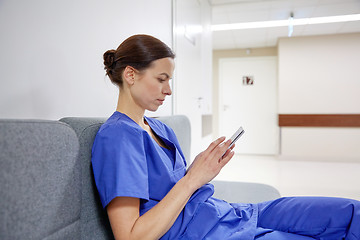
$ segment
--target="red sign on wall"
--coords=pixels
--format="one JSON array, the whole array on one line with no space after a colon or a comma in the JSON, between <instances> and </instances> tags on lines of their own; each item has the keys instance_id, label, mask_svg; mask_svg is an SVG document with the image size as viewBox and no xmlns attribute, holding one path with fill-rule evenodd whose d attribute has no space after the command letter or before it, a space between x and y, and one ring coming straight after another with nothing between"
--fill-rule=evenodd
<instances>
[{"instance_id":1,"label":"red sign on wall","mask_svg":"<svg viewBox=\"0 0 360 240\"><path fill-rule=\"evenodd\" d=\"M254 84L254 80L253 76L243 76L243 85L253 85Z\"/></svg>"}]
</instances>

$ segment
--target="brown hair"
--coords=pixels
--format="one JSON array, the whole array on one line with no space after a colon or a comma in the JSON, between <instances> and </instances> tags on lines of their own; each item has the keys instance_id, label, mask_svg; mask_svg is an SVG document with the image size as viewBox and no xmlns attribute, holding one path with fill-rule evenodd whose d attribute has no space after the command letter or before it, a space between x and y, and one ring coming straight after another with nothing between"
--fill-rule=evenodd
<instances>
[{"instance_id":1,"label":"brown hair","mask_svg":"<svg viewBox=\"0 0 360 240\"><path fill-rule=\"evenodd\" d=\"M123 85L122 74L124 70L128 65L134 68L139 71L143 70L149 67L152 62L159 59L169 57L174 59L175 55L169 47L164 43L158 39L154 37L147 35L133 35L120 44L120 46L115 50L109 50L105 52L103 56L106 73L109 77L112 82L120 87Z\"/></svg>"}]
</instances>

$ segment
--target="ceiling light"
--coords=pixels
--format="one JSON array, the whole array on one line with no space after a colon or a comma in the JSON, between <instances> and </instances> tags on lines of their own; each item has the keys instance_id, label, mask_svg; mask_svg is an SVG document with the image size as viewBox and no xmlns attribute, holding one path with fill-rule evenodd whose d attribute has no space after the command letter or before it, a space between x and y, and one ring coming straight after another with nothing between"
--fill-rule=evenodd
<instances>
[{"instance_id":1,"label":"ceiling light","mask_svg":"<svg viewBox=\"0 0 360 240\"><path fill-rule=\"evenodd\" d=\"M294 23L293 24L294 20L293 13L291 13L289 18L288 29L288 37L291 37L292 36Z\"/></svg>"},{"instance_id":2,"label":"ceiling light","mask_svg":"<svg viewBox=\"0 0 360 240\"><path fill-rule=\"evenodd\" d=\"M294 26L312 24L337 23L336 22L360 21L360 14L352 14L350 15L329 16L327 17L305 18L286 20L263 21L253 22L234 23L230 24L220 24L212 25L211 29L213 31L236 30L247 29L264 28L289 26L289 21L291 21L293 27Z\"/></svg>"}]
</instances>

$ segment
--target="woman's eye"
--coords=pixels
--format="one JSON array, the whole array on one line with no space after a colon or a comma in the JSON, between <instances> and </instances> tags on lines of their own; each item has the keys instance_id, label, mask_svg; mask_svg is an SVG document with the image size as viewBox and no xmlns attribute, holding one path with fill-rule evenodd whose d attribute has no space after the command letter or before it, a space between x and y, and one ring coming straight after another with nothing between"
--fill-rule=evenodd
<instances>
[{"instance_id":1,"label":"woman's eye","mask_svg":"<svg viewBox=\"0 0 360 240\"><path fill-rule=\"evenodd\" d=\"M160 83L161 81L161 83L166 81L166 80L159 78L158 79Z\"/></svg>"}]
</instances>

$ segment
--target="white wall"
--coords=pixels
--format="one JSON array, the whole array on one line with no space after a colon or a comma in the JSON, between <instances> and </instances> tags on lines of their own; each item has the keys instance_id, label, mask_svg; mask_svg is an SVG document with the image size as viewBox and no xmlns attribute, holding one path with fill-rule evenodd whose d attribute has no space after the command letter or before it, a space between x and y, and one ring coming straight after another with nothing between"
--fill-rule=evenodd
<instances>
[{"instance_id":1,"label":"white wall","mask_svg":"<svg viewBox=\"0 0 360 240\"><path fill-rule=\"evenodd\" d=\"M335 114L348 113L360 113L360 96L359 92L360 88L359 74L360 52L360 33L352 34L332 35L305 37L281 38L278 44L279 66L279 113L284 113L288 114L297 113Z\"/></svg>"},{"instance_id":2,"label":"white wall","mask_svg":"<svg viewBox=\"0 0 360 240\"><path fill-rule=\"evenodd\" d=\"M330 35L321 36L286 38L280 39L278 44L279 64L279 114L360 114L360 86L359 73L360 51L360 33L354 34ZM360 138L360 128L327 128L283 127L281 131L281 149L282 157L288 159L339 161L360 161L360 152L359 148Z\"/></svg>"},{"instance_id":3,"label":"white wall","mask_svg":"<svg viewBox=\"0 0 360 240\"><path fill-rule=\"evenodd\" d=\"M142 0L106 0L102 1L90 0L48 0L3 0L0 4L0 30L1 34L0 43L0 118L29 118L58 119L65 116L99 116L106 117L115 111L118 91L104 75L102 54L108 49L115 48L126 38L133 34L141 33L152 34L172 47L172 10L171 1L167 0L146 1ZM158 114L163 115L171 114L171 101L167 101Z\"/></svg>"},{"instance_id":4,"label":"white wall","mask_svg":"<svg viewBox=\"0 0 360 240\"><path fill-rule=\"evenodd\" d=\"M202 114L211 114L212 70L212 63L211 34L210 30L211 18L211 9L208 1L204 0L199 1L191 0L174 0L175 16L175 22L174 43L176 55L176 62L174 84L174 98L175 102L174 107L174 113L186 115L190 119L192 131L192 138L191 151L192 159L201 151L205 150L212 139L211 135L204 137L202 135Z\"/></svg>"},{"instance_id":5,"label":"white wall","mask_svg":"<svg viewBox=\"0 0 360 240\"><path fill-rule=\"evenodd\" d=\"M57 119L67 116L100 117L107 117L115 111L117 100L118 90L105 75L102 55L107 49L117 48L120 43L131 35L141 33L150 34L162 40L175 50L177 56L174 80L173 94L156 113L146 113L151 116L178 114L185 114L190 118L192 126L192 149L195 155L210 142L211 137L202 137L202 114L211 114L212 93L211 68L212 62L211 37L211 7L207 0L155 0L151 1L139 0L107 0L103 1L93 0L49 0L3 0L0 4L0 29L1 33L0 56L0 118L24 118ZM184 27L188 28L187 34L173 34L174 20L180 30ZM177 38L177 47L173 42L173 38ZM173 9L177 15L173 17ZM173 103L175 97L177 102Z\"/></svg>"}]
</instances>

